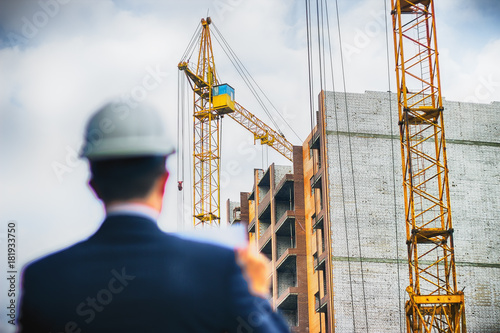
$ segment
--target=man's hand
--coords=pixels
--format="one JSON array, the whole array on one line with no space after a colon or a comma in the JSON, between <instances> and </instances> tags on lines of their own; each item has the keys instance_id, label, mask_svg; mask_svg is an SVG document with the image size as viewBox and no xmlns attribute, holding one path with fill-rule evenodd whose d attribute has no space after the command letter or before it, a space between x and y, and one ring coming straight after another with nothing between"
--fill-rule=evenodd
<instances>
[{"instance_id":1,"label":"man's hand","mask_svg":"<svg viewBox=\"0 0 500 333\"><path fill-rule=\"evenodd\" d=\"M248 283L250 293L256 296L267 298L269 295L271 281L270 277L269 260L264 255L258 252L255 246L249 245L247 248L241 248L236 250L238 264L242 268L244 276Z\"/></svg>"}]
</instances>

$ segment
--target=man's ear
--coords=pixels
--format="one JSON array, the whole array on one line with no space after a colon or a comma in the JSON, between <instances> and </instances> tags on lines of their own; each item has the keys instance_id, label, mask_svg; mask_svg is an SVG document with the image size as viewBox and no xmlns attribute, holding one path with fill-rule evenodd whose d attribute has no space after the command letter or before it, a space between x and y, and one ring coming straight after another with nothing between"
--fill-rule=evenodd
<instances>
[{"instance_id":1,"label":"man's ear","mask_svg":"<svg viewBox=\"0 0 500 333\"><path fill-rule=\"evenodd\" d=\"M161 192L162 196L165 190L165 186L167 181L169 177L169 173L167 170L165 173L161 175L158 179L158 185L157 189Z\"/></svg>"}]
</instances>

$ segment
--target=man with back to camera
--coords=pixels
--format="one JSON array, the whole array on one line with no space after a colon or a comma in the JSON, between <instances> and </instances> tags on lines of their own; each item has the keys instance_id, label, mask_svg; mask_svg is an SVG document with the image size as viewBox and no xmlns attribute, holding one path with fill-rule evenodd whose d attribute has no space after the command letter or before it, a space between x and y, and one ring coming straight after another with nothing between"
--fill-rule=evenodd
<instances>
[{"instance_id":1,"label":"man with back to camera","mask_svg":"<svg viewBox=\"0 0 500 333\"><path fill-rule=\"evenodd\" d=\"M263 256L248 248L235 251L209 244L187 240L162 232L155 223L160 213L167 179L166 160L174 151L172 143L168 139L160 118L154 110L141 106L132 110L125 110L118 104L107 104L90 119L86 129L86 141L81 154L89 160L91 173L90 186L105 205L106 218L96 233L86 240L27 265L24 270L19 322L20 332L121 332L288 332L288 328L280 316L272 310L266 296L269 291L267 264Z\"/></svg>"}]
</instances>

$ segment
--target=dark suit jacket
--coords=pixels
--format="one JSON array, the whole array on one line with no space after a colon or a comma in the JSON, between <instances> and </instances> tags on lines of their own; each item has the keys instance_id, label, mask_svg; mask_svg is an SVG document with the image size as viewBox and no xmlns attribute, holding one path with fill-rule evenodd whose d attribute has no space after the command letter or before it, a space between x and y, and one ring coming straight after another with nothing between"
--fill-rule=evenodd
<instances>
[{"instance_id":1,"label":"dark suit jacket","mask_svg":"<svg viewBox=\"0 0 500 333\"><path fill-rule=\"evenodd\" d=\"M24 270L22 296L19 322L22 332L174 332L287 332L288 328L280 316L272 311L268 301L249 294L247 284L235 259L234 251L213 245L186 240L162 232L153 221L142 217L121 215L108 217L97 232L88 239L33 263Z\"/></svg>"}]
</instances>

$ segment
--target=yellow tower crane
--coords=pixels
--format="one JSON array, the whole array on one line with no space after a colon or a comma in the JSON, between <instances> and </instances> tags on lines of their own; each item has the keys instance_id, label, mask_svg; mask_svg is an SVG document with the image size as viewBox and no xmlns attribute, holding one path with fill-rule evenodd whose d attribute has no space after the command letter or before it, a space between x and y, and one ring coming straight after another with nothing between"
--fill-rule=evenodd
<instances>
[{"instance_id":1,"label":"yellow tower crane","mask_svg":"<svg viewBox=\"0 0 500 333\"><path fill-rule=\"evenodd\" d=\"M195 226L219 224L220 220L220 190L219 186L220 174L220 120L226 114L252 133L255 139L273 148L285 157L291 161L293 145L285 139L285 137L268 126L234 100L234 90L230 85L220 83L217 76L212 48L211 34L210 32L211 18L201 19L201 30L198 35L199 39L198 60L195 68L190 68L187 52L178 65L179 70L184 71L192 87L194 99L193 166L193 220Z\"/></svg>"},{"instance_id":2,"label":"yellow tower crane","mask_svg":"<svg viewBox=\"0 0 500 333\"><path fill-rule=\"evenodd\" d=\"M406 228L410 284L407 288L409 299L405 305L407 332L466 332L466 325L463 292L458 290L455 265L452 218L450 204L444 122L439 70L434 5L434 0L392 0L392 9L399 118L403 179Z\"/></svg>"}]
</instances>

